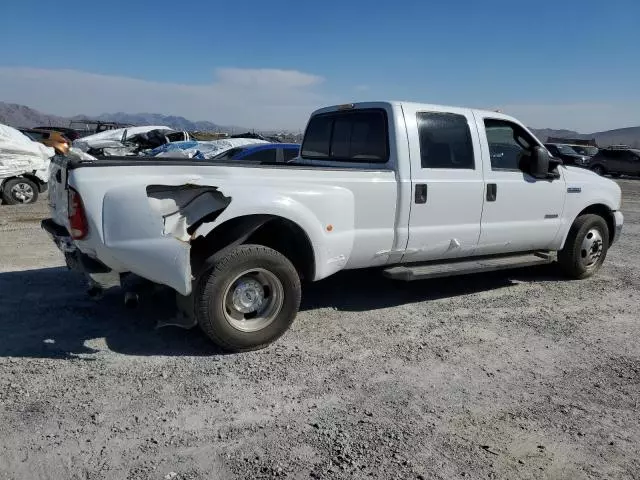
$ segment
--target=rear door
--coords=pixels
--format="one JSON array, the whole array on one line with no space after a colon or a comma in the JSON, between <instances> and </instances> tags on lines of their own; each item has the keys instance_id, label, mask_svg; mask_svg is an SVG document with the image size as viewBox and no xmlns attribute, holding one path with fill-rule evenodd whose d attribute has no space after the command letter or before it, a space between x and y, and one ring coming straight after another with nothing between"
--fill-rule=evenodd
<instances>
[{"instance_id":1,"label":"rear door","mask_svg":"<svg viewBox=\"0 0 640 480\"><path fill-rule=\"evenodd\" d=\"M620 172L624 172L625 167L625 163L623 160L624 151L612 149L606 151L606 168L607 172L613 172L617 173Z\"/></svg>"},{"instance_id":2,"label":"rear door","mask_svg":"<svg viewBox=\"0 0 640 480\"><path fill-rule=\"evenodd\" d=\"M403 109L409 141L413 195L411 201L408 246L402 262L426 261L467 256L473 255L479 239L484 187L479 141L472 112L466 109L456 109L403 105Z\"/></svg>"},{"instance_id":3,"label":"rear door","mask_svg":"<svg viewBox=\"0 0 640 480\"><path fill-rule=\"evenodd\" d=\"M631 151L624 151L620 164L619 173L622 173L632 175L636 175L640 170L640 154L637 154Z\"/></svg>"}]
</instances>

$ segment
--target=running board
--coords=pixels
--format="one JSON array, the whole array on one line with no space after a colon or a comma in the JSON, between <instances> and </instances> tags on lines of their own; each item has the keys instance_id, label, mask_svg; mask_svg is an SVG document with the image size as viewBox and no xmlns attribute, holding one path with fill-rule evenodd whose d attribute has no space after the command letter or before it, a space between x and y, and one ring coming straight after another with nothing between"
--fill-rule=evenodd
<instances>
[{"instance_id":1,"label":"running board","mask_svg":"<svg viewBox=\"0 0 640 480\"><path fill-rule=\"evenodd\" d=\"M552 263L556 258L555 253L543 252L495 257L489 257L434 263L412 264L389 267L382 272L385 276L395 280L410 281L487 272L508 269L530 267Z\"/></svg>"}]
</instances>

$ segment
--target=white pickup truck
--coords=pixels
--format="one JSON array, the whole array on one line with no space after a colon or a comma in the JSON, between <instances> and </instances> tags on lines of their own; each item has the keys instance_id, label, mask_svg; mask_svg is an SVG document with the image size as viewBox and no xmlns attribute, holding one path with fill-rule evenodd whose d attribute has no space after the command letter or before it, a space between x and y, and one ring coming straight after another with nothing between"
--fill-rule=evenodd
<instances>
[{"instance_id":1,"label":"white pickup truck","mask_svg":"<svg viewBox=\"0 0 640 480\"><path fill-rule=\"evenodd\" d=\"M282 336L296 316L301 298L301 280L318 281L345 269L379 268L391 279L413 280L525 266L556 261L567 276L577 278L591 276L602 264L610 246L619 236L622 228L621 191L616 183L583 169L562 166L522 124L508 116L490 111L399 102L375 102L326 107L313 113L307 126L299 157L286 164L228 163L202 160L118 158L103 160L55 161L50 182L51 217L42 224L65 254L70 265L87 273L97 289L105 275L134 276L174 288L187 315L219 346L231 352L259 348Z\"/></svg>"}]
</instances>

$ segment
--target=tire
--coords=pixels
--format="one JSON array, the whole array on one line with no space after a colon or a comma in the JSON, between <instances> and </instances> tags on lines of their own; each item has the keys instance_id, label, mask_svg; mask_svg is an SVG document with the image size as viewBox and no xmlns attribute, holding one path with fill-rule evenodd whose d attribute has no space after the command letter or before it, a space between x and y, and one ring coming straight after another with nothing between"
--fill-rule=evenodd
<instances>
[{"instance_id":1,"label":"tire","mask_svg":"<svg viewBox=\"0 0 640 480\"><path fill-rule=\"evenodd\" d=\"M259 245L241 245L218 253L212 259L213 268L204 273L198 281L194 301L196 318L205 334L218 346L227 352L239 352L260 349L275 341L286 332L297 315L301 298L300 278L295 268L287 258L275 250Z\"/></svg>"},{"instance_id":2,"label":"tire","mask_svg":"<svg viewBox=\"0 0 640 480\"><path fill-rule=\"evenodd\" d=\"M566 276L576 279L582 279L592 276L600 268L606 257L609 245L609 233L607 223L601 216L593 214L586 214L578 217L571 227L563 249L558 254L558 261L561 269Z\"/></svg>"},{"instance_id":3,"label":"tire","mask_svg":"<svg viewBox=\"0 0 640 480\"><path fill-rule=\"evenodd\" d=\"M603 166L599 165L595 165L597 166L592 167L592 171L597 174L601 176L603 176L607 173L606 172Z\"/></svg>"},{"instance_id":4,"label":"tire","mask_svg":"<svg viewBox=\"0 0 640 480\"><path fill-rule=\"evenodd\" d=\"M2 196L5 203L11 205L36 203L39 191L37 184L31 180L23 177L18 177L6 181L2 188Z\"/></svg>"}]
</instances>

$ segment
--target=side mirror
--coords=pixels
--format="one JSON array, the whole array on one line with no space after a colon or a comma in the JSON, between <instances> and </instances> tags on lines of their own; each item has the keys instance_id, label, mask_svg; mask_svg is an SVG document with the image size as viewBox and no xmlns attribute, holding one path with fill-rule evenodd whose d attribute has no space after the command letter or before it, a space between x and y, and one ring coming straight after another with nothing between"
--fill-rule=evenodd
<instances>
[{"instance_id":1,"label":"side mirror","mask_svg":"<svg viewBox=\"0 0 640 480\"><path fill-rule=\"evenodd\" d=\"M540 146L535 146L532 153L529 168L529 172L535 179L548 179L557 177L551 170L555 170L559 162L554 158L552 158L548 151L544 148Z\"/></svg>"}]
</instances>

